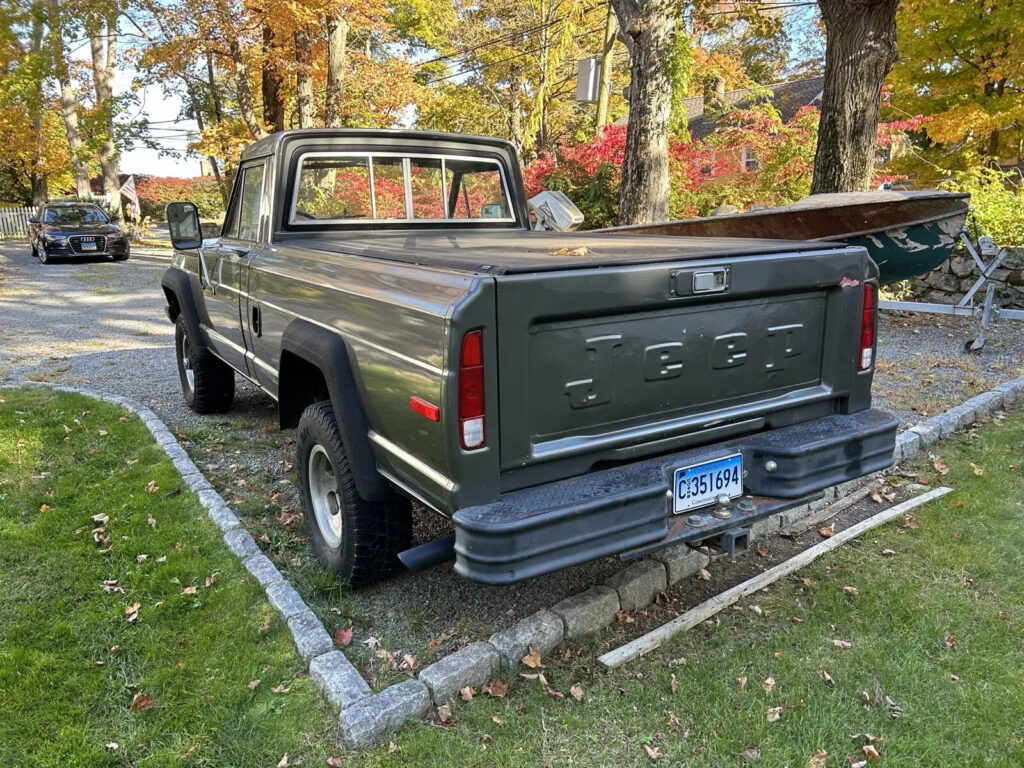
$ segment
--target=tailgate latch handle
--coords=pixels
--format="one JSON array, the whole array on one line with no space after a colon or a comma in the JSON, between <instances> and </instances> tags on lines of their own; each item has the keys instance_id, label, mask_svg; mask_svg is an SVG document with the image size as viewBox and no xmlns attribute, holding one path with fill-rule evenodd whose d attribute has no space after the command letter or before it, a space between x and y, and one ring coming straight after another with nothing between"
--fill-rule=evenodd
<instances>
[{"instance_id":1,"label":"tailgate latch handle","mask_svg":"<svg viewBox=\"0 0 1024 768\"><path fill-rule=\"evenodd\" d=\"M710 269L697 271L693 272L692 283L692 290L694 294L725 292L729 286L729 269L726 267L719 267Z\"/></svg>"}]
</instances>

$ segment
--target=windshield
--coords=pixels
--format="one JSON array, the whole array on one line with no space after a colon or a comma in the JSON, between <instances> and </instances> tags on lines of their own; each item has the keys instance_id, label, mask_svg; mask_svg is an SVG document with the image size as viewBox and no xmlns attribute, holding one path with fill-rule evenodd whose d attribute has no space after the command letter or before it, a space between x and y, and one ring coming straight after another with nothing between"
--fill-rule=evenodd
<instances>
[{"instance_id":1,"label":"windshield","mask_svg":"<svg viewBox=\"0 0 1024 768\"><path fill-rule=\"evenodd\" d=\"M340 222L357 220L410 221L484 221L515 222L500 163L496 160L453 156L377 153L310 153L301 158L297 176L291 223L318 222Z\"/></svg>"},{"instance_id":2,"label":"windshield","mask_svg":"<svg viewBox=\"0 0 1024 768\"><path fill-rule=\"evenodd\" d=\"M46 209L43 220L44 223L61 224L100 223L107 223L108 219L101 209L94 206L60 206Z\"/></svg>"}]
</instances>

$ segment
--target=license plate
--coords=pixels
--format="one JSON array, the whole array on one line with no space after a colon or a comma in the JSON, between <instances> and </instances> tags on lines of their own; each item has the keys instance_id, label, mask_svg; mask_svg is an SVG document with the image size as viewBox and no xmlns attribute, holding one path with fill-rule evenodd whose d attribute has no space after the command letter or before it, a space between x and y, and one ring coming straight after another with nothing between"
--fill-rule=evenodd
<instances>
[{"instance_id":1,"label":"license plate","mask_svg":"<svg viewBox=\"0 0 1024 768\"><path fill-rule=\"evenodd\" d=\"M742 454L734 455L677 469L674 474L674 513L678 514L713 504L723 495L731 499L742 495L743 485Z\"/></svg>"},{"instance_id":2,"label":"license plate","mask_svg":"<svg viewBox=\"0 0 1024 768\"><path fill-rule=\"evenodd\" d=\"M87 242L83 241L81 244L81 249L84 251L90 250L93 251L97 250L97 244L94 242Z\"/></svg>"}]
</instances>

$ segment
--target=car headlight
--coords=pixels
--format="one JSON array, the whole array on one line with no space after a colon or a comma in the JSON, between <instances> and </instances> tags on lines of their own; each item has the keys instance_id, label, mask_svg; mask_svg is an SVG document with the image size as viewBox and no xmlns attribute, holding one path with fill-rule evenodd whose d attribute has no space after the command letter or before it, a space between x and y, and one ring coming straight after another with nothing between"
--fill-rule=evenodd
<instances>
[{"instance_id":1,"label":"car headlight","mask_svg":"<svg viewBox=\"0 0 1024 768\"><path fill-rule=\"evenodd\" d=\"M50 245L63 246L67 244L67 238L62 236L44 235L43 239L46 244Z\"/></svg>"}]
</instances>

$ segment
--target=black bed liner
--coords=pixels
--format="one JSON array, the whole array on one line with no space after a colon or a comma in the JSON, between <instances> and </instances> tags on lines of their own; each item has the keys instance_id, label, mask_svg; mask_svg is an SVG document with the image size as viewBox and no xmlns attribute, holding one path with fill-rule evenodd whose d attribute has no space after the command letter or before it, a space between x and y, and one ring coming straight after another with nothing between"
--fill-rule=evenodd
<instances>
[{"instance_id":1,"label":"black bed liner","mask_svg":"<svg viewBox=\"0 0 1024 768\"><path fill-rule=\"evenodd\" d=\"M838 243L732 238L676 237L590 233L543 232L493 229L486 231L449 230L366 233L328 233L279 239L280 243L323 251L487 274L510 274L703 259L707 258L815 251L845 246Z\"/></svg>"}]
</instances>

